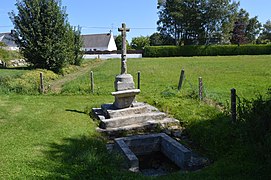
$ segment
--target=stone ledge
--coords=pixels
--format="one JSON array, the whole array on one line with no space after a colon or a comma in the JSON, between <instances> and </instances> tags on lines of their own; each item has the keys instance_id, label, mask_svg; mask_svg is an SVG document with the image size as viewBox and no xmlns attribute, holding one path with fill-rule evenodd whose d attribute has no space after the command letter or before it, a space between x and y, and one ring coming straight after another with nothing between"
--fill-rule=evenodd
<instances>
[{"instance_id":1,"label":"stone ledge","mask_svg":"<svg viewBox=\"0 0 271 180\"><path fill-rule=\"evenodd\" d=\"M140 93L140 89L131 89L129 90L125 90L113 92L111 94L116 97L116 96L119 97L127 97L134 96Z\"/></svg>"},{"instance_id":2,"label":"stone ledge","mask_svg":"<svg viewBox=\"0 0 271 180\"><path fill-rule=\"evenodd\" d=\"M108 128L116 128L129 125L142 123L150 121L154 121L164 120L162 119L166 118L166 114L161 112L152 112L148 113L138 114L134 114L127 116L123 116L115 118L101 120L100 127L105 129Z\"/></svg>"}]
</instances>

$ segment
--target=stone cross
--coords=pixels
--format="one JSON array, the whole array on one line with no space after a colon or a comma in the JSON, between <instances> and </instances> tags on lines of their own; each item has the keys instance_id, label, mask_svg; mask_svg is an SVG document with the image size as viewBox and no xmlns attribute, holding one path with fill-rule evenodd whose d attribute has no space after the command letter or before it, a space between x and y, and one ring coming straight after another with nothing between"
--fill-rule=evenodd
<instances>
[{"instance_id":1,"label":"stone cross","mask_svg":"<svg viewBox=\"0 0 271 180\"><path fill-rule=\"evenodd\" d=\"M121 32L122 38L122 49L121 64L121 74L127 74L127 66L126 61L127 63L127 56L126 58L127 53L126 44L126 32L128 32L131 30L128 28L126 28L126 24L124 23L122 23L122 28L118 28L118 31Z\"/></svg>"}]
</instances>

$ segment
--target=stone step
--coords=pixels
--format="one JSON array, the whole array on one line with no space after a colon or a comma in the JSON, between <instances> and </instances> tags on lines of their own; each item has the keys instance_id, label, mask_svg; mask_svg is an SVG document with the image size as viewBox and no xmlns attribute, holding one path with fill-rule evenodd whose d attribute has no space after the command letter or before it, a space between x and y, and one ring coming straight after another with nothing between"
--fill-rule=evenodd
<instances>
[{"instance_id":1,"label":"stone step","mask_svg":"<svg viewBox=\"0 0 271 180\"><path fill-rule=\"evenodd\" d=\"M109 118L115 118L119 117L128 116L134 114L142 114L150 112L150 108L149 110L148 106L144 105L142 106L140 106L128 108L116 110L106 109L106 107L102 106L102 109L104 113Z\"/></svg>"},{"instance_id":2,"label":"stone step","mask_svg":"<svg viewBox=\"0 0 271 180\"><path fill-rule=\"evenodd\" d=\"M166 114L161 112L152 112L150 113L136 114L128 116L119 117L110 119L107 119L101 120L100 124L100 128L104 129L111 128L117 128L131 125L136 124L145 123L149 121L156 122L154 121L164 120L162 119L166 118Z\"/></svg>"},{"instance_id":3,"label":"stone step","mask_svg":"<svg viewBox=\"0 0 271 180\"><path fill-rule=\"evenodd\" d=\"M123 135L122 133L128 134L132 134L134 133L138 134L140 132L147 132L149 133L154 132L160 129L166 128L169 126L178 126L180 125L179 121L173 118L165 118L161 120L153 120L147 121L143 123L134 124L120 127L109 128L103 129L101 128L97 128L97 132L98 131L112 137L118 137Z\"/></svg>"}]
</instances>

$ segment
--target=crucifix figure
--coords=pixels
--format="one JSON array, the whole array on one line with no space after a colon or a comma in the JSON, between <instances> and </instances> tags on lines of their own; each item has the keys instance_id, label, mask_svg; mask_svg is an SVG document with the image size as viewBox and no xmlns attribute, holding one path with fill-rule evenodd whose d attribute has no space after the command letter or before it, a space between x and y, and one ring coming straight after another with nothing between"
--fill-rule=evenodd
<instances>
[{"instance_id":1,"label":"crucifix figure","mask_svg":"<svg viewBox=\"0 0 271 180\"><path fill-rule=\"evenodd\" d=\"M127 56L126 58L127 53L126 44L126 32L128 32L131 30L128 28L126 28L126 24L124 23L122 23L122 28L118 28L118 31L121 32L122 38L122 49L121 64L121 74L127 74L127 66L126 61L127 63Z\"/></svg>"}]
</instances>

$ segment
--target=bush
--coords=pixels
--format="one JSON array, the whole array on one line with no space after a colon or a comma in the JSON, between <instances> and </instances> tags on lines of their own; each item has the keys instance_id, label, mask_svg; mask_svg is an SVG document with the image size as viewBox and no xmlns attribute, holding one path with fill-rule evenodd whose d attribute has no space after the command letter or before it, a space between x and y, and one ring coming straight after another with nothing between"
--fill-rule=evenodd
<instances>
[{"instance_id":1,"label":"bush","mask_svg":"<svg viewBox=\"0 0 271 180\"><path fill-rule=\"evenodd\" d=\"M151 46L145 47L144 53L144 57L165 57L186 56L214 56L241 55L256 55L271 54L271 45L245 45L241 46L229 45L204 46L194 46L190 45L192 46Z\"/></svg>"},{"instance_id":2,"label":"bush","mask_svg":"<svg viewBox=\"0 0 271 180\"><path fill-rule=\"evenodd\" d=\"M271 166L271 153L270 155L271 149L271 87L268 91L266 98L260 95L255 99L251 101L245 100L240 101L238 107L238 113L239 117L238 120L238 124L241 129L241 137L243 137L243 141L253 146L253 150L258 154L262 161L268 162Z\"/></svg>"},{"instance_id":3,"label":"bush","mask_svg":"<svg viewBox=\"0 0 271 180\"><path fill-rule=\"evenodd\" d=\"M22 94L37 94L39 93L40 81L40 72L43 72L44 81L44 85L45 89L48 89L49 87L49 81L56 79L60 76L56 74L51 71L46 70L42 70L38 69L38 70L29 71L18 77L13 78L15 77L8 76L1 78L0 79L1 91L2 91L6 92L4 93L11 92Z\"/></svg>"},{"instance_id":4,"label":"bush","mask_svg":"<svg viewBox=\"0 0 271 180\"><path fill-rule=\"evenodd\" d=\"M0 48L0 60L4 60L5 62L9 60L16 59L20 59L22 57L19 52L15 51L10 51L3 49Z\"/></svg>"}]
</instances>

